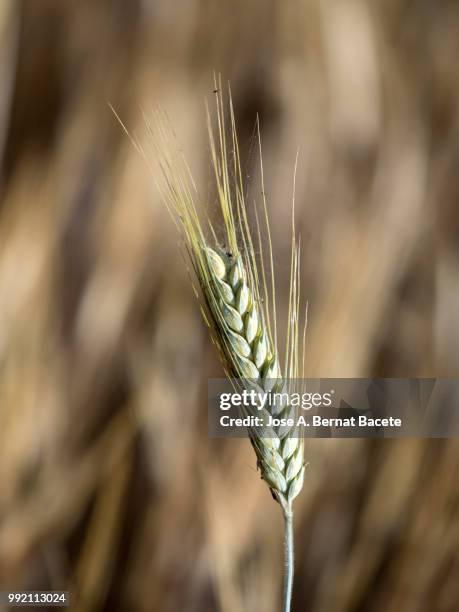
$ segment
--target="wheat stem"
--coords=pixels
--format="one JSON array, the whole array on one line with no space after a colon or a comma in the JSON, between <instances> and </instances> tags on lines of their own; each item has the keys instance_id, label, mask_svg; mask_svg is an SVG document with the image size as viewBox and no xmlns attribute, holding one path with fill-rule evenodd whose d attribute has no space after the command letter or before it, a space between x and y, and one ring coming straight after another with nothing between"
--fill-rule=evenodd
<instances>
[{"instance_id":1,"label":"wheat stem","mask_svg":"<svg viewBox=\"0 0 459 612\"><path fill-rule=\"evenodd\" d=\"M290 612L291 606L292 592L294 572L294 542L293 519L293 513L291 509L283 512L284 518L284 584L283 607L283 612Z\"/></svg>"}]
</instances>

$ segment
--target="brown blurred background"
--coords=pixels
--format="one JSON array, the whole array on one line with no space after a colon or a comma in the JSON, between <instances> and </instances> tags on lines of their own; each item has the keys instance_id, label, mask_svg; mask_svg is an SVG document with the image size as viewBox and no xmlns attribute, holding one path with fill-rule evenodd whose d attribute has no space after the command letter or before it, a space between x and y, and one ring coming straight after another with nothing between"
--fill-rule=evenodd
<instances>
[{"instance_id":1,"label":"brown blurred background","mask_svg":"<svg viewBox=\"0 0 459 612\"><path fill-rule=\"evenodd\" d=\"M212 97L212 71L220 71L231 83L249 189L256 198L259 185L253 135L256 113L260 114L268 201L272 223L281 322L285 319L293 166L299 148L296 190L297 225L302 237L303 286L309 305L307 376L458 376L459 366L459 3L454 0L291 0L173 1L163 0L0 0L0 589L69 589L74 611L272 612L279 610L282 560L281 513L256 473L253 452L246 440L208 441L206 425L206 378L222 373L182 267L175 230L154 188L152 176L108 108L110 102L131 131L149 148L143 115L160 104L170 114L205 200L213 191L203 100ZM451 612L459 609L459 444L453 440L310 440L306 447L307 470L304 490L296 504L296 575L293 610L308 612Z\"/></svg>"}]
</instances>

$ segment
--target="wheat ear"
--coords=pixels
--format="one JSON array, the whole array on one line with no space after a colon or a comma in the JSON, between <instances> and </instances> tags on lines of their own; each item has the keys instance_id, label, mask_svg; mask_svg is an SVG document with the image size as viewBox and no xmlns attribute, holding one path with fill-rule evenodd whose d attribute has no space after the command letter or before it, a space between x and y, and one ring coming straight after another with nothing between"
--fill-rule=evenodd
<instances>
[{"instance_id":1,"label":"wheat ear","mask_svg":"<svg viewBox=\"0 0 459 612\"><path fill-rule=\"evenodd\" d=\"M203 288L214 318L218 323L222 356L228 371L232 377L239 377L258 382L261 388L280 391L283 386L277 355L272 345L258 298L248 284L248 275L242 262L241 255L229 256L225 253L219 254L208 246L206 250L208 270L212 282L204 284ZM256 453L261 474L285 512L291 512L292 501L302 488L304 468L302 442L299 438L289 436L289 429L278 433L272 429L270 437L251 436L252 444ZM277 405L270 408L274 416L284 417L291 414L291 406Z\"/></svg>"},{"instance_id":2,"label":"wheat ear","mask_svg":"<svg viewBox=\"0 0 459 612\"><path fill-rule=\"evenodd\" d=\"M157 114L154 126L150 126L163 179L157 182L164 199L183 237L200 289L196 294L201 297L201 309L228 376L233 379L248 380L266 390L283 390L287 380L299 377L299 251L292 231L292 255L288 327L284 376L281 370L277 344L274 284L268 291L262 255L260 274L252 237L248 223L231 95L229 104L230 136L228 140L221 83L216 81L217 131L216 137L208 111L209 135L219 203L224 227L225 248L219 246L214 228L210 222L208 236L204 231L194 201L196 190L187 166L169 123L162 113ZM286 571L284 583L284 612L289 612L293 577L293 543L292 502L302 488L304 473L303 440L294 435L293 429L272 429L269 436L251 430L250 437L261 476L282 508L285 521L285 551ZM273 260L266 204L263 196L263 208L271 269L273 273ZM274 416L292 415L292 406L279 404L268 408ZM257 248L261 251L263 246L261 225L257 216L258 239ZM272 331L271 318L274 322Z\"/></svg>"}]
</instances>

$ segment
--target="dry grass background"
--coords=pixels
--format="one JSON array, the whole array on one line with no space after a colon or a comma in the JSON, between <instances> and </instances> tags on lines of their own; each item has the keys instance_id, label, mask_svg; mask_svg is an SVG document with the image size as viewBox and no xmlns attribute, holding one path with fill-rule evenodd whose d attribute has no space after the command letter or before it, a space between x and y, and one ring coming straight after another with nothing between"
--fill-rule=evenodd
<instances>
[{"instance_id":1,"label":"dry grass background","mask_svg":"<svg viewBox=\"0 0 459 612\"><path fill-rule=\"evenodd\" d=\"M209 441L206 432L206 380L221 373L183 271L175 232L152 185L152 178L107 108L110 101L132 131L146 141L142 114L161 104L173 118L199 184L213 201L203 100L211 94L212 70L220 70L231 82L251 193L257 195L257 159L250 153L256 112L260 113L268 198L273 224L281 315L285 315L292 175L296 149L300 147L296 197L298 225L302 235L303 282L309 301L308 376L457 376L459 368L459 3L429 0L313 0L233 2L145 0L1 0L0 19L0 588L69 589L73 593L72 610L275 612L280 599L281 515L256 473L248 441ZM308 467L303 495L297 501L297 568L293 609L308 612L452 612L459 608L459 444L453 440L311 440L306 447Z\"/></svg>"}]
</instances>

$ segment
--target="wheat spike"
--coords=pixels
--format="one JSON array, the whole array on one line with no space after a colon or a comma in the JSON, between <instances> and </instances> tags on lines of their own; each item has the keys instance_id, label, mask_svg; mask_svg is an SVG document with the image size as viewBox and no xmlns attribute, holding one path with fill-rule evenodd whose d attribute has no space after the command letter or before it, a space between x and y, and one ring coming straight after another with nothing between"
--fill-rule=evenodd
<instances>
[{"instance_id":1,"label":"wheat spike","mask_svg":"<svg viewBox=\"0 0 459 612\"><path fill-rule=\"evenodd\" d=\"M212 282L203 285L203 290L206 294L207 302L211 305L212 315L217 323L220 340L219 344L224 362L231 376L257 381L263 389L280 391L284 388L276 352L272 345L265 323L262 309L256 294L249 286L247 274L240 255L235 256L224 252L219 253L207 246L206 251L208 270ZM267 482L275 497L286 511L291 507L291 503L302 488L304 471L302 442L299 438L289 436L290 430L278 434L275 429L269 437L250 437L257 456L259 468L263 479ZM291 406L274 405L270 411L277 417L290 416Z\"/></svg>"},{"instance_id":2,"label":"wheat spike","mask_svg":"<svg viewBox=\"0 0 459 612\"><path fill-rule=\"evenodd\" d=\"M274 269L266 202L263 196L264 227L256 214L258 235L257 248L261 251L260 265L255 256L254 242L248 222L231 94L229 100L230 134L228 139L221 80L215 82L217 113L216 134L208 110L208 122L211 151L219 204L224 230L224 240L219 243L215 229L208 220L209 232L205 233L195 204L196 188L167 118L160 111L156 114L154 127L148 126L152 134L162 177L157 183L164 200L182 235L200 289L201 309L228 376L245 384L254 384L265 391L283 391L290 380L300 378L299 357L299 251L292 223L292 250L287 340L283 373L280 364L277 340L274 279L268 291L262 253L264 230L268 243L271 277ZM285 540L286 570L284 594L284 612L289 612L293 575L293 547L292 502L302 488L304 475L303 440L295 436L293 428L271 428L268 436L265 428L260 432L254 429L249 432L261 475L282 508L285 521ZM297 410L280 402L262 409L277 417L291 417ZM262 190L264 195L263 167L261 162ZM259 147L261 152L260 132L258 128Z\"/></svg>"},{"instance_id":3,"label":"wheat spike","mask_svg":"<svg viewBox=\"0 0 459 612\"><path fill-rule=\"evenodd\" d=\"M247 218L234 115L230 97L231 136L228 143L226 132L225 116L221 83L216 83L217 97L217 135L216 139L209 112L208 121L212 157L227 247L223 248L217 243L215 230L210 223L210 238L206 236L194 202L194 184L169 123L161 113L157 114L153 134L163 179L159 186L165 201L182 234L201 291L202 301L201 307L228 376L237 379L248 379L255 382L264 390L282 391L285 379L299 378L298 337L299 279L298 250L293 234L289 320L284 377L280 367L275 330L272 334L265 270L259 275L253 242ZM268 438L251 431L251 441L257 456L258 469L285 513L290 513L293 500L301 489L304 475L303 441L285 429L272 429ZM292 416L292 407L283 405L274 405L269 408L272 415L277 417ZM266 230L270 238L265 201ZM270 304L275 309L274 290ZM271 268L273 268L271 246L269 241ZM259 249L262 244L259 225Z\"/></svg>"}]
</instances>

